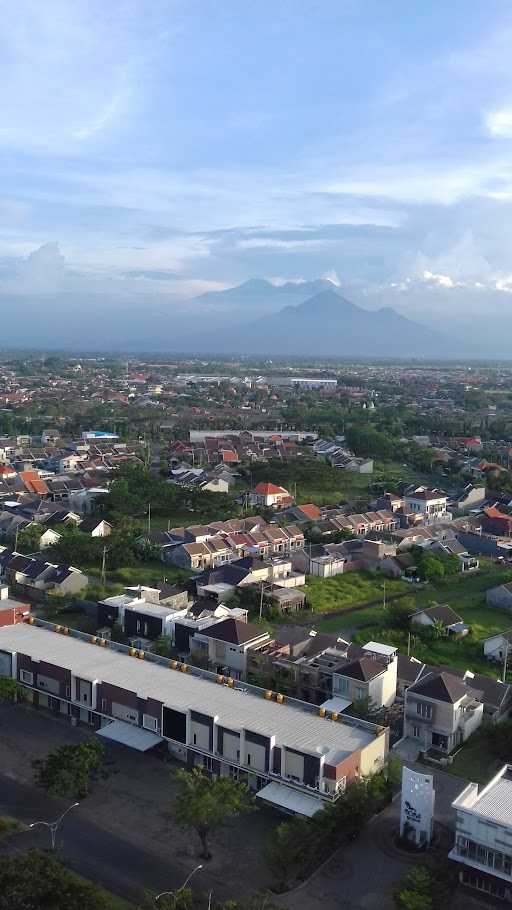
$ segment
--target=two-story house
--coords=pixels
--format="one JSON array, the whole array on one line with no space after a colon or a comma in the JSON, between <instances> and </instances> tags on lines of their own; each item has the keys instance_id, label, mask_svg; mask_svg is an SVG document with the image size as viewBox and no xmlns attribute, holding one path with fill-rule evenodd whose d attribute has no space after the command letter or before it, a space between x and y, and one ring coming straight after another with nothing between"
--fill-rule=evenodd
<instances>
[{"instance_id":1,"label":"two-story house","mask_svg":"<svg viewBox=\"0 0 512 910\"><path fill-rule=\"evenodd\" d=\"M404 496L404 509L420 516L423 523L430 524L451 519L451 514L447 509L447 495L439 489L421 486L407 490Z\"/></svg>"},{"instance_id":2,"label":"two-story house","mask_svg":"<svg viewBox=\"0 0 512 910\"><path fill-rule=\"evenodd\" d=\"M429 673L405 691L403 738L412 741L417 745L418 751L427 752L430 748L447 755L464 742L482 723L484 706L481 700L482 693L476 691L454 675L443 671Z\"/></svg>"},{"instance_id":3,"label":"two-story house","mask_svg":"<svg viewBox=\"0 0 512 910\"><path fill-rule=\"evenodd\" d=\"M247 675L248 650L257 650L270 641L270 636L255 625L228 618L195 634L191 641L191 654L197 657L204 657L206 667L213 672L228 675L236 679L245 679Z\"/></svg>"},{"instance_id":4,"label":"two-story house","mask_svg":"<svg viewBox=\"0 0 512 910\"><path fill-rule=\"evenodd\" d=\"M367 699L377 707L389 706L394 703L396 697L397 681L397 651L395 647L375 642L370 642L362 647L363 655L337 668L332 677L332 691L333 697L347 701L347 708L350 703Z\"/></svg>"},{"instance_id":5,"label":"two-story house","mask_svg":"<svg viewBox=\"0 0 512 910\"><path fill-rule=\"evenodd\" d=\"M264 506L268 508L279 509L283 509L293 504L293 498L287 489L269 482L259 482L256 486L251 494L251 501L258 506Z\"/></svg>"},{"instance_id":6,"label":"two-story house","mask_svg":"<svg viewBox=\"0 0 512 910\"><path fill-rule=\"evenodd\" d=\"M483 893L491 899L496 898L508 904L512 903L512 764L503 766L485 787L480 789L478 783L469 783L452 804L456 814L455 844L449 855L450 859L460 865L460 882Z\"/></svg>"}]
</instances>

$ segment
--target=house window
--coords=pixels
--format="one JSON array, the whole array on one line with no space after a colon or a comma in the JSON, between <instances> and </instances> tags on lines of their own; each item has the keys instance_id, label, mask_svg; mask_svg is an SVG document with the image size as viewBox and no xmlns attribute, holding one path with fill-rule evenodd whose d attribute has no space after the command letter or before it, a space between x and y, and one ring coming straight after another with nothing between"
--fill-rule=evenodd
<instances>
[{"instance_id":1,"label":"house window","mask_svg":"<svg viewBox=\"0 0 512 910\"><path fill-rule=\"evenodd\" d=\"M432 715L432 705L419 702L417 702L416 709L417 714L422 717L426 719L431 719Z\"/></svg>"},{"instance_id":2,"label":"house window","mask_svg":"<svg viewBox=\"0 0 512 910\"><path fill-rule=\"evenodd\" d=\"M157 718L147 714L143 714L143 727L154 732L158 732L158 720Z\"/></svg>"},{"instance_id":3,"label":"house window","mask_svg":"<svg viewBox=\"0 0 512 910\"><path fill-rule=\"evenodd\" d=\"M251 756L248 752L247 757L247 766L251 767Z\"/></svg>"},{"instance_id":4,"label":"house window","mask_svg":"<svg viewBox=\"0 0 512 910\"><path fill-rule=\"evenodd\" d=\"M71 696L71 688L68 684L65 689L66 698L70 698Z\"/></svg>"},{"instance_id":5,"label":"house window","mask_svg":"<svg viewBox=\"0 0 512 910\"><path fill-rule=\"evenodd\" d=\"M20 672L20 681L29 685L33 685L33 672L21 669Z\"/></svg>"},{"instance_id":6,"label":"house window","mask_svg":"<svg viewBox=\"0 0 512 910\"><path fill-rule=\"evenodd\" d=\"M359 688L356 688L356 700L361 700L365 698L365 690L362 688L357 687Z\"/></svg>"},{"instance_id":7,"label":"house window","mask_svg":"<svg viewBox=\"0 0 512 910\"><path fill-rule=\"evenodd\" d=\"M334 691L340 694L346 694L348 691L348 679L341 677L335 677L334 684Z\"/></svg>"},{"instance_id":8,"label":"house window","mask_svg":"<svg viewBox=\"0 0 512 910\"><path fill-rule=\"evenodd\" d=\"M101 701L101 710L103 711L107 711L107 700L106 698L102 698Z\"/></svg>"}]
</instances>

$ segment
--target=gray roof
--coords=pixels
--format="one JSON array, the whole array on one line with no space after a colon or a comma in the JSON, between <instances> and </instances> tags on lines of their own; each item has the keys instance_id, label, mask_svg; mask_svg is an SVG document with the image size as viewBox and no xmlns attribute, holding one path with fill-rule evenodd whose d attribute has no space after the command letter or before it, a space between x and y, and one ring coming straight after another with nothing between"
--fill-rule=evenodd
<instances>
[{"instance_id":1,"label":"gray roof","mask_svg":"<svg viewBox=\"0 0 512 910\"><path fill-rule=\"evenodd\" d=\"M323 754L328 763L339 763L355 751L363 749L375 739L375 733L361 726L327 720L312 711L290 703L279 704L249 690L231 689L208 678L171 670L167 666L134 658L108 647L100 648L90 643L33 625L20 624L0 628L0 648L29 655L36 660L46 660L71 671L78 676L90 681L101 680L131 692L136 692L141 698L151 698L179 711L193 710L218 717L218 723L228 729L239 731L245 728L265 736L274 735L284 746L315 755Z\"/></svg>"}]
</instances>

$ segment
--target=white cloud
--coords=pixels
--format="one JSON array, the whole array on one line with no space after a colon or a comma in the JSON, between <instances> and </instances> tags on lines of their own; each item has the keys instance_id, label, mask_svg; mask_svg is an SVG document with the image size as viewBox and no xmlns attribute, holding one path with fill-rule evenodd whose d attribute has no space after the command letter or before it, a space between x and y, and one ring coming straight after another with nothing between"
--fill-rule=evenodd
<instances>
[{"instance_id":1,"label":"white cloud","mask_svg":"<svg viewBox=\"0 0 512 910\"><path fill-rule=\"evenodd\" d=\"M461 286L460 282L455 282L450 276L441 274L435 274L428 270L423 270L423 278L425 282L432 283L444 288L453 288L457 286Z\"/></svg>"},{"instance_id":2,"label":"white cloud","mask_svg":"<svg viewBox=\"0 0 512 910\"><path fill-rule=\"evenodd\" d=\"M324 273L321 277L326 280L330 281L331 283L337 287L341 287L341 282L335 270L333 269Z\"/></svg>"},{"instance_id":3,"label":"white cloud","mask_svg":"<svg viewBox=\"0 0 512 910\"><path fill-rule=\"evenodd\" d=\"M487 128L492 135L499 137L512 138L512 106L494 110L486 114L486 124Z\"/></svg>"},{"instance_id":4,"label":"white cloud","mask_svg":"<svg viewBox=\"0 0 512 910\"><path fill-rule=\"evenodd\" d=\"M247 239L237 240L236 247L243 250L249 250L256 249L282 251L307 250L319 249L328 245L330 241L321 239L313 240L286 240L274 238L253 238Z\"/></svg>"},{"instance_id":5,"label":"white cloud","mask_svg":"<svg viewBox=\"0 0 512 910\"><path fill-rule=\"evenodd\" d=\"M294 284L298 285L306 283L308 279L301 277L295 277L289 278L278 276L273 276L266 279L270 283L276 287L280 287L286 284Z\"/></svg>"}]
</instances>

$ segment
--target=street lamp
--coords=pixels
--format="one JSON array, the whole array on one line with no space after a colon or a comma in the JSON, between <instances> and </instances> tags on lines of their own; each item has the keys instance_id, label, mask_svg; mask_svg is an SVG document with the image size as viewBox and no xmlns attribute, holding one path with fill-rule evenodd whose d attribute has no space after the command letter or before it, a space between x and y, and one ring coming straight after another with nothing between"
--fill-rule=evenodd
<instances>
[{"instance_id":1,"label":"street lamp","mask_svg":"<svg viewBox=\"0 0 512 910\"><path fill-rule=\"evenodd\" d=\"M170 891L164 891L156 895L154 899L155 903L159 901L162 896L174 895L181 891L183 891L192 878L197 872L203 868L203 864L198 864L192 871L188 876L183 884L178 889Z\"/></svg>"},{"instance_id":2,"label":"street lamp","mask_svg":"<svg viewBox=\"0 0 512 910\"><path fill-rule=\"evenodd\" d=\"M52 822L41 821L37 821L29 825L30 830L36 826L41 825L48 828L50 832L52 850L55 850L56 836L59 828L64 818L73 808L78 807L79 802L75 802L64 811L59 818Z\"/></svg>"}]
</instances>

